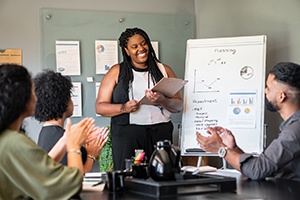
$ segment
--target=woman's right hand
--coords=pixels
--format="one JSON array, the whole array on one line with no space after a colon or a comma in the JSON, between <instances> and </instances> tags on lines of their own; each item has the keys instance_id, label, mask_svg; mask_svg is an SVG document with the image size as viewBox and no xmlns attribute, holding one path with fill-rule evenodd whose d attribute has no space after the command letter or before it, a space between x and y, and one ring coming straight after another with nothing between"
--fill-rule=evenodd
<instances>
[{"instance_id":1,"label":"woman's right hand","mask_svg":"<svg viewBox=\"0 0 300 200\"><path fill-rule=\"evenodd\" d=\"M136 100L130 100L123 104L122 105L120 109L120 111L125 112L123 113L127 113L136 112L138 110L140 105L138 101Z\"/></svg>"},{"instance_id":2,"label":"woman's right hand","mask_svg":"<svg viewBox=\"0 0 300 200\"><path fill-rule=\"evenodd\" d=\"M65 133L67 138L67 150L72 149L80 149L80 148L84 143L88 136L91 132L95 125L94 124L94 119L92 118L84 118L84 119L79 122L79 123L72 125L70 119L67 120L66 129Z\"/></svg>"}]
</instances>

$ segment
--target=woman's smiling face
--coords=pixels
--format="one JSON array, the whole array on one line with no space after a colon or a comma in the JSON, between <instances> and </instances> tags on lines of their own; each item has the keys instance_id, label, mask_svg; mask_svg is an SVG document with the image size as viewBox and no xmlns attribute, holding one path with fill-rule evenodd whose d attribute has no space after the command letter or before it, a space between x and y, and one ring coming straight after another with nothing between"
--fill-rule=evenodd
<instances>
[{"instance_id":1,"label":"woman's smiling face","mask_svg":"<svg viewBox=\"0 0 300 200\"><path fill-rule=\"evenodd\" d=\"M148 59L149 47L144 37L139 34L136 34L134 35L128 39L127 48L125 48L127 55L129 55L131 59L132 64L136 67L139 68L147 68L146 64Z\"/></svg>"}]
</instances>

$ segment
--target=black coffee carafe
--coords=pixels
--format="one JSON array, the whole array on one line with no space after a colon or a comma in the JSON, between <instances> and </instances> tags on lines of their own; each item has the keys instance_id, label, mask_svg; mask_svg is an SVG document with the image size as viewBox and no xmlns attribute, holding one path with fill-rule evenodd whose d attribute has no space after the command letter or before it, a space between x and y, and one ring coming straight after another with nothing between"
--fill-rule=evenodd
<instances>
[{"instance_id":1,"label":"black coffee carafe","mask_svg":"<svg viewBox=\"0 0 300 200\"><path fill-rule=\"evenodd\" d=\"M149 163L150 170L149 170L151 178L156 181L164 181L175 180L175 175L176 173L180 173L181 165L182 167L181 158L181 153L179 148L172 145L170 141L169 140L165 140L163 141L158 141L156 147L156 148L151 157Z\"/></svg>"}]
</instances>

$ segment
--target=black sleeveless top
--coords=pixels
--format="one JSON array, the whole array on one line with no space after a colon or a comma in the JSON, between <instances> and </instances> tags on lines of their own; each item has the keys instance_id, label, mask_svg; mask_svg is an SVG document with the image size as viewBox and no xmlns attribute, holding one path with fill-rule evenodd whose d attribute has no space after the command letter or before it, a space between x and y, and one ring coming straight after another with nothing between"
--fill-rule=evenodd
<instances>
[{"instance_id":1,"label":"black sleeveless top","mask_svg":"<svg viewBox=\"0 0 300 200\"><path fill-rule=\"evenodd\" d=\"M117 84L113 90L111 102L115 104L123 104L129 101L129 82L125 80L126 67L124 62L122 62L121 64L120 62L120 67L118 79L118 83ZM117 116L112 117L111 120L111 124L123 125L127 125L130 124L129 119L130 118L129 113L125 113ZM132 69L136 71L148 71L148 69L142 69L136 68L132 66ZM162 73L161 75L161 79L163 77Z\"/></svg>"},{"instance_id":2,"label":"black sleeveless top","mask_svg":"<svg viewBox=\"0 0 300 200\"><path fill-rule=\"evenodd\" d=\"M125 65L123 61L120 65L119 75L118 78L118 82L114 89L112 94L112 98L111 102L115 104L122 104L127 102L128 101L129 101L128 89L129 83L124 80L125 72ZM111 123L113 124L124 125L128 125L129 123L129 113L125 113L120 115L112 117L111 119Z\"/></svg>"}]
</instances>

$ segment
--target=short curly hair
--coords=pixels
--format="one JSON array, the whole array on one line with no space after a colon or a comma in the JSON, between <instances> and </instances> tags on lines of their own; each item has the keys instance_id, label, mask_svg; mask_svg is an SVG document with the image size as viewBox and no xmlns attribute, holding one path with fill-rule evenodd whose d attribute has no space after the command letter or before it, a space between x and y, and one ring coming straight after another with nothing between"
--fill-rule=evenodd
<instances>
[{"instance_id":1,"label":"short curly hair","mask_svg":"<svg viewBox=\"0 0 300 200\"><path fill-rule=\"evenodd\" d=\"M32 81L31 76L28 71L25 67L13 64L4 64L0 66L0 134L4 130L8 128L16 119L18 119L21 114L26 111L27 104L28 104L31 98L32 90Z\"/></svg>"},{"instance_id":2,"label":"short curly hair","mask_svg":"<svg viewBox=\"0 0 300 200\"><path fill-rule=\"evenodd\" d=\"M47 69L42 72L37 74L33 79L35 86L35 91L37 98L37 102L36 104L34 116L38 121L43 122L54 119L62 118L63 114L67 109L69 103L71 99L73 84L72 86L71 78L67 76L64 76L60 73L56 72Z\"/></svg>"}]
</instances>

